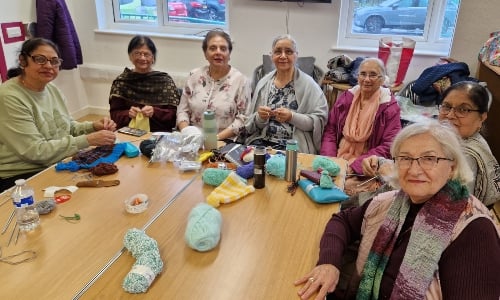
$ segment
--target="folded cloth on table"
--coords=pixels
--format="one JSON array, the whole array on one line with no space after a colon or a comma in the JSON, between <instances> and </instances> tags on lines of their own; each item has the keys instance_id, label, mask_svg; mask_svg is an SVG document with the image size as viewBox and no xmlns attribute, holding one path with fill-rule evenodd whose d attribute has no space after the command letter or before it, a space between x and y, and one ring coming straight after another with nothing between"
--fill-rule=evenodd
<instances>
[{"instance_id":1,"label":"folded cloth on table","mask_svg":"<svg viewBox=\"0 0 500 300\"><path fill-rule=\"evenodd\" d=\"M96 166L100 163L113 163L117 161L124 152L126 147L126 143L118 143L112 146L112 150L110 154L104 157L100 157L91 163L84 163L80 160L76 161L75 160L67 162L61 162L57 163L55 167L56 171L68 170L73 171L77 171L82 168L89 169ZM99 152L101 148L104 148L105 146L97 147L93 149L83 152L80 155L87 153L90 155L94 152Z\"/></svg>"},{"instance_id":2,"label":"folded cloth on table","mask_svg":"<svg viewBox=\"0 0 500 300\"><path fill-rule=\"evenodd\" d=\"M187 226L185 234L185 240L189 247L198 251L203 252L211 250L216 247L220 239L222 220L220 212L213 207L205 203L200 203L194 207L189 214Z\"/></svg>"},{"instance_id":3,"label":"folded cloth on table","mask_svg":"<svg viewBox=\"0 0 500 300\"><path fill-rule=\"evenodd\" d=\"M337 187L335 186L332 188L322 188L318 185L311 181L307 179L299 179L298 183L301 189L307 194L309 198L315 202L320 203L329 203L340 202L348 199L350 197Z\"/></svg>"}]
</instances>

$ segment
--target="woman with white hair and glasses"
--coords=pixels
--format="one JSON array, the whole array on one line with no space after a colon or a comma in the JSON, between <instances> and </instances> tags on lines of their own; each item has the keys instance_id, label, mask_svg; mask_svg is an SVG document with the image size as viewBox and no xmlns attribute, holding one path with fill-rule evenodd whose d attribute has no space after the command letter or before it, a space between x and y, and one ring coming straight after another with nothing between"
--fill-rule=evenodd
<instances>
[{"instance_id":1,"label":"woman with white hair and glasses","mask_svg":"<svg viewBox=\"0 0 500 300\"><path fill-rule=\"evenodd\" d=\"M389 88L382 87L385 80L385 68L383 62L377 58L366 58L360 63L357 85L341 94L329 114L328 123L323 134L320 155L339 157L346 159L349 163L348 173L362 174L362 159L371 155L376 155L389 158L389 151L393 138L401 130L400 109L395 98Z\"/></svg>"},{"instance_id":2,"label":"woman with white hair and glasses","mask_svg":"<svg viewBox=\"0 0 500 300\"><path fill-rule=\"evenodd\" d=\"M304 285L298 292L301 299L308 299L317 292L316 300L323 299L327 293L332 293L328 299L381 299L498 299L500 294L500 278L497 273L500 268L500 230L484 205L468 191L467 183L472 180L472 173L460 146L460 138L450 125L431 120L406 126L395 138L391 148L391 154L395 163L393 178L397 190L382 193L358 207L346 209L333 216L328 223L320 243L319 259L316 267L295 283ZM342 262L342 256L348 244L360 240L355 272L344 295L336 290Z\"/></svg>"},{"instance_id":3,"label":"woman with white hair and glasses","mask_svg":"<svg viewBox=\"0 0 500 300\"><path fill-rule=\"evenodd\" d=\"M468 185L469 191L486 205L489 206L500 200L500 166L491 152L488 144L481 134L488 112L491 101L491 96L488 90L479 83L467 81L463 81L453 85L446 90L443 95L443 100L439 108L439 112L438 119L442 122L448 122L456 128L462 140L462 148L466 156L468 162L473 172L473 179ZM387 169L390 169L391 161L387 161L372 155L363 161L363 173L369 176L377 174L384 175Z\"/></svg>"}]
</instances>

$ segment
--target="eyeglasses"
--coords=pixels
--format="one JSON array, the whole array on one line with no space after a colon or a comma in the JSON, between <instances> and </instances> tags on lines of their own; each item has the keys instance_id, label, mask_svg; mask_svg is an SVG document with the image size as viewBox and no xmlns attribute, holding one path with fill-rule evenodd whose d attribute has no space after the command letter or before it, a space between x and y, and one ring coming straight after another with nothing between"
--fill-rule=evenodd
<instances>
[{"instance_id":1,"label":"eyeglasses","mask_svg":"<svg viewBox=\"0 0 500 300\"><path fill-rule=\"evenodd\" d=\"M455 116L460 118L465 117L472 112L480 112L480 110L476 109L470 109L464 106L461 106L453 107L447 104L444 104L439 107L439 113L445 115L449 114L452 110L454 111L455 115Z\"/></svg>"},{"instance_id":2,"label":"eyeglasses","mask_svg":"<svg viewBox=\"0 0 500 300\"><path fill-rule=\"evenodd\" d=\"M36 64L40 65L44 65L48 62L50 62L50 65L53 67L58 67L62 64L63 60L57 57L50 58L50 59L43 55L29 55Z\"/></svg>"},{"instance_id":3,"label":"eyeglasses","mask_svg":"<svg viewBox=\"0 0 500 300\"><path fill-rule=\"evenodd\" d=\"M371 80L377 79L381 77L382 77L382 76L376 73L370 73L360 72L358 75L358 77L362 79L366 79L367 77Z\"/></svg>"},{"instance_id":4,"label":"eyeglasses","mask_svg":"<svg viewBox=\"0 0 500 300\"><path fill-rule=\"evenodd\" d=\"M290 56L295 54L296 52L295 50L288 48L284 49L277 49L273 50L272 54L275 56L280 56L284 53L286 56Z\"/></svg>"},{"instance_id":5,"label":"eyeglasses","mask_svg":"<svg viewBox=\"0 0 500 300\"><path fill-rule=\"evenodd\" d=\"M134 57L139 58L142 56L143 56L147 59L149 59L153 57L153 55L152 54L148 52L134 51L132 54Z\"/></svg>"},{"instance_id":6,"label":"eyeglasses","mask_svg":"<svg viewBox=\"0 0 500 300\"><path fill-rule=\"evenodd\" d=\"M453 161L453 159L441 157L431 156L423 156L416 158L414 158L406 156L399 156L392 159L394 160L394 161L398 167L398 168L403 170L408 169L412 166L413 162L413 161L417 161L418 165L423 169L426 170L430 170L434 168L441 160Z\"/></svg>"}]
</instances>

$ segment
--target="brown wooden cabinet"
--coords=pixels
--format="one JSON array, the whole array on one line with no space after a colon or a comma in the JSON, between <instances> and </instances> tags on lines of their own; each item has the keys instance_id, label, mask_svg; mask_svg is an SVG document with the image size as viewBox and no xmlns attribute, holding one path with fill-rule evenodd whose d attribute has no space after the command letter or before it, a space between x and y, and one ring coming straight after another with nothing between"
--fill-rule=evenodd
<instances>
[{"instance_id":1,"label":"brown wooden cabinet","mask_svg":"<svg viewBox=\"0 0 500 300\"><path fill-rule=\"evenodd\" d=\"M486 132L485 137L494 155L499 162L500 160L500 67L496 67L479 61L479 67L477 71L477 78L481 81L486 82L488 88L492 94L492 102L486 122Z\"/></svg>"}]
</instances>

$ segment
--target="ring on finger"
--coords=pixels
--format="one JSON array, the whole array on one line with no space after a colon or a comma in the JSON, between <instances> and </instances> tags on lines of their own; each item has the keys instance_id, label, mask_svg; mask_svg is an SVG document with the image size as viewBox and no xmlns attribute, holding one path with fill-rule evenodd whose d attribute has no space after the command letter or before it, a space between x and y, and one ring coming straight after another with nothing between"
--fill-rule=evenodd
<instances>
[{"instance_id":1,"label":"ring on finger","mask_svg":"<svg viewBox=\"0 0 500 300\"><path fill-rule=\"evenodd\" d=\"M315 279L314 277L310 277L308 280L312 283L316 280Z\"/></svg>"}]
</instances>

